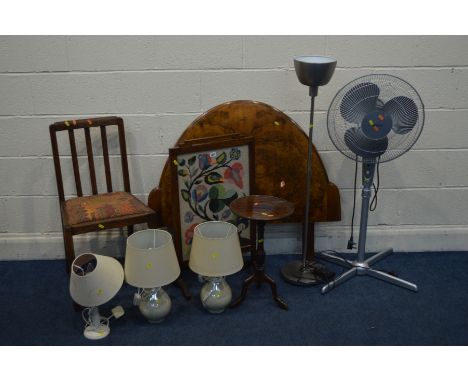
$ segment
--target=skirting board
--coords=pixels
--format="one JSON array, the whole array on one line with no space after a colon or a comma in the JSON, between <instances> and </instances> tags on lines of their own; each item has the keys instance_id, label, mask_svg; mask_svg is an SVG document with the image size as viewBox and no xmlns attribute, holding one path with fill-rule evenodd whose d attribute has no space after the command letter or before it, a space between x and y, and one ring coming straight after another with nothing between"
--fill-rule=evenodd
<instances>
[{"instance_id":1,"label":"skirting board","mask_svg":"<svg viewBox=\"0 0 468 382\"><path fill-rule=\"evenodd\" d=\"M367 248L370 253L389 247L393 247L395 251L408 252L435 251L466 251L468 247L468 226L450 225L452 226L370 226L368 230ZM61 233L39 234L17 233L1 233L0 238L0 260L25 260L58 259L64 258L63 239ZM77 236L74 237L75 253L91 252L119 257L123 257L125 250L125 236L123 231L116 230ZM267 226L265 237L265 248L268 254L299 254L301 250L301 227L295 224ZM315 241L315 250L322 250L332 249L339 251L345 249L349 235L349 227L339 226L331 226L327 223L316 224ZM356 228L355 233L355 240L357 240L358 232Z\"/></svg>"}]
</instances>

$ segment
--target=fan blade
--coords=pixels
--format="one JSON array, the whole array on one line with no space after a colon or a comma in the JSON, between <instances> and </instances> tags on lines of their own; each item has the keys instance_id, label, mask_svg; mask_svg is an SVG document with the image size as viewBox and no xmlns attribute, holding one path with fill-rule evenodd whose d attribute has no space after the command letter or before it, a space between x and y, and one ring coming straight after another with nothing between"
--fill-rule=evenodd
<instances>
[{"instance_id":1,"label":"fan blade","mask_svg":"<svg viewBox=\"0 0 468 382\"><path fill-rule=\"evenodd\" d=\"M388 146L388 138L386 137L377 140L373 140L366 137L359 128L353 128L355 127L347 129L344 135L344 139L345 143L350 150L357 155L364 158L374 158L379 156L383 154L386 150Z\"/></svg>"},{"instance_id":2,"label":"fan blade","mask_svg":"<svg viewBox=\"0 0 468 382\"><path fill-rule=\"evenodd\" d=\"M400 134L406 134L411 131L416 124L418 119L418 109L414 101L410 98L403 96L400 96L393 98L384 105L383 109L385 113L391 116L393 123L392 129L395 133Z\"/></svg>"},{"instance_id":3,"label":"fan blade","mask_svg":"<svg viewBox=\"0 0 468 382\"><path fill-rule=\"evenodd\" d=\"M379 87L373 83L369 82L363 82L351 88L343 97L343 99L340 105L340 112L342 116L346 121L358 124L361 124L364 117L375 109L380 91Z\"/></svg>"}]
</instances>

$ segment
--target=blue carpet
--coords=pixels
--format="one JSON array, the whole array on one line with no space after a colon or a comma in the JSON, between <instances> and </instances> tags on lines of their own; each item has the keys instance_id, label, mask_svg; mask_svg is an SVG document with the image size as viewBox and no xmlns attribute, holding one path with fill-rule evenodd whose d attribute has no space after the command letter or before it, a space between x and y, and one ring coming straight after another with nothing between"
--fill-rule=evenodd
<instances>
[{"instance_id":1,"label":"blue carpet","mask_svg":"<svg viewBox=\"0 0 468 382\"><path fill-rule=\"evenodd\" d=\"M417 284L420 290L417 294L369 277L356 277L326 295L321 295L319 287L298 287L282 282L279 271L280 267L297 256L268 256L266 267L268 273L277 281L279 294L289 303L289 311L280 310L272 300L269 287L265 284L259 289L252 285L243 304L236 309L229 309L220 315L211 315L202 308L198 295L201 284L189 270L182 272L194 298L187 302L175 286L165 288L174 302L172 312L162 324L147 324L136 308L131 305L134 289L125 285L114 299L102 307L101 312L107 316L112 307L119 304L124 306L127 314L118 320L111 320L111 335L105 339L97 342L88 341L82 336L83 324L80 313L74 311L68 291L68 279L63 261L24 261L0 262L0 345L468 345L468 252L449 252L444 253L405 253L395 254L377 264L379 269L393 271L399 276ZM243 271L228 278L235 298L239 294L242 280L248 275L248 271ZM326 264L328 268L341 273L341 268Z\"/></svg>"}]
</instances>

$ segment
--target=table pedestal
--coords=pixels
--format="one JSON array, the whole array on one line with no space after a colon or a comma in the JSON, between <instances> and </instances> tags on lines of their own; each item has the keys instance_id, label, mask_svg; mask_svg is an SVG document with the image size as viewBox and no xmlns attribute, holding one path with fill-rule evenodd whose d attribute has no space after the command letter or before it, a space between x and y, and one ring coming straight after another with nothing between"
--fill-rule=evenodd
<instances>
[{"instance_id":1,"label":"table pedestal","mask_svg":"<svg viewBox=\"0 0 468 382\"><path fill-rule=\"evenodd\" d=\"M246 279L245 279L243 283L240 297L231 304L231 307L238 307L244 300L247 294L247 290L252 283L256 283L258 289L262 283L266 283L270 285L273 298L280 308L287 310L288 306L284 300L280 297L278 295L275 281L264 271L265 256L264 245L264 233L265 221L256 221L257 229L257 233L258 237L252 263L254 269L254 273Z\"/></svg>"}]
</instances>

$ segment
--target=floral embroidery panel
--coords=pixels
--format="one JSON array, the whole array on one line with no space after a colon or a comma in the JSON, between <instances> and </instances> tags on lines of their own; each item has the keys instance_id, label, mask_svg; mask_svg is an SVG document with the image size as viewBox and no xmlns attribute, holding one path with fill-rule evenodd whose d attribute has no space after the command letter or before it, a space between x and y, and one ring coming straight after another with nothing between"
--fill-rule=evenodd
<instances>
[{"instance_id":1,"label":"floral embroidery panel","mask_svg":"<svg viewBox=\"0 0 468 382\"><path fill-rule=\"evenodd\" d=\"M249 154L248 145L216 150L205 152L185 154L177 156L177 166L182 249L184 260L188 260L195 226L203 221L216 220L227 221L237 226L240 232L241 245L248 243L250 238L249 221L233 214L229 206L232 201L238 198L249 194L250 185L249 180Z\"/></svg>"}]
</instances>

